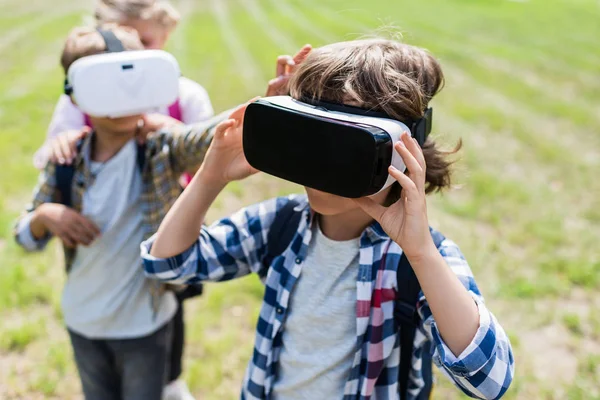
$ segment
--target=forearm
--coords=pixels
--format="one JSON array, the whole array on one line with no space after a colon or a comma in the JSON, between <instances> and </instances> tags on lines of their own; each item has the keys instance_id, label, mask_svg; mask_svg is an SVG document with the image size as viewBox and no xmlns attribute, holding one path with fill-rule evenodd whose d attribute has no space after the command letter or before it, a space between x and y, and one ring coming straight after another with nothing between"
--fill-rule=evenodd
<instances>
[{"instance_id":1,"label":"forearm","mask_svg":"<svg viewBox=\"0 0 600 400\"><path fill-rule=\"evenodd\" d=\"M44 221L43 215L43 205L33 211L29 226L32 235L35 240L41 240L49 235L49 231Z\"/></svg>"},{"instance_id":2,"label":"forearm","mask_svg":"<svg viewBox=\"0 0 600 400\"><path fill-rule=\"evenodd\" d=\"M472 341L476 334L479 326L479 315L476 303L436 248L432 245L432 249L424 256L418 259L409 260L419 281L430 308L439 331L444 341L456 356L460 355Z\"/></svg>"},{"instance_id":3,"label":"forearm","mask_svg":"<svg viewBox=\"0 0 600 400\"><path fill-rule=\"evenodd\" d=\"M49 230L48 230L40 217L40 212L39 209L26 214L16 224L14 233L16 242L27 251L36 251L41 250L44 248L51 236Z\"/></svg>"},{"instance_id":4,"label":"forearm","mask_svg":"<svg viewBox=\"0 0 600 400\"><path fill-rule=\"evenodd\" d=\"M150 252L152 256L159 258L168 258L181 253L190 247L197 239L207 212L218 195L225 188L225 183L207 180L201 168L192 180L190 184L172 207L163 221L158 231Z\"/></svg>"}]
</instances>

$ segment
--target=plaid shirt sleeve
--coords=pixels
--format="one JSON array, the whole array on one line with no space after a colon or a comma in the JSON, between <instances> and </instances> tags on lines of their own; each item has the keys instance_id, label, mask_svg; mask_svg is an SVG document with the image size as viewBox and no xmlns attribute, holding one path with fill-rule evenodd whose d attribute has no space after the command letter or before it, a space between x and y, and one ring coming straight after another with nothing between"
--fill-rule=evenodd
<instances>
[{"instance_id":1,"label":"plaid shirt sleeve","mask_svg":"<svg viewBox=\"0 0 600 400\"><path fill-rule=\"evenodd\" d=\"M197 168L202 162L212 140L214 129L219 123L227 119L233 109L224 112L208 120L190 125L178 125L161 130L156 134L157 144L162 149L165 145L169 150L172 156L174 172L180 174L191 169Z\"/></svg>"},{"instance_id":2,"label":"plaid shirt sleeve","mask_svg":"<svg viewBox=\"0 0 600 400\"><path fill-rule=\"evenodd\" d=\"M30 222L34 211L42 204L55 202L56 198L55 165L49 162L44 170L39 174L38 183L34 191L33 201L27 206L26 211L17 221L14 228L14 235L17 243L26 250L31 251L38 251L43 250L50 239L51 235L37 241L32 235L30 229Z\"/></svg>"},{"instance_id":3,"label":"plaid shirt sleeve","mask_svg":"<svg viewBox=\"0 0 600 400\"><path fill-rule=\"evenodd\" d=\"M203 227L199 237L193 245L182 253L166 259L155 258L149 254L156 235L141 244L141 253L145 272L148 277L164 281L176 283L193 283L203 281L225 281L243 276L252 272L261 273L264 268L262 261L266 251L266 241L269 228L278 210L286 204L289 198L284 197L269 200L241 210L229 217L216 222L208 227Z\"/></svg>"},{"instance_id":4,"label":"plaid shirt sleeve","mask_svg":"<svg viewBox=\"0 0 600 400\"><path fill-rule=\"evenodd\" d=\"M486 307L482 296L477 286L472 273L464 257L455 243L447 239L441 245L439 250L446 262L469 292L477 305L480 317L479 327L472 341L461 355L455 356L442 339L430 309L425 298L422 293L419 303L419 313L423 322L423 326L425 333L434 344L432 351L435 364L466 394L472 397L482 399L499 399L506 392L512 381L514 373L514 361L510 342L505 332L494 316Z\"/></svg>"}]
</instances>

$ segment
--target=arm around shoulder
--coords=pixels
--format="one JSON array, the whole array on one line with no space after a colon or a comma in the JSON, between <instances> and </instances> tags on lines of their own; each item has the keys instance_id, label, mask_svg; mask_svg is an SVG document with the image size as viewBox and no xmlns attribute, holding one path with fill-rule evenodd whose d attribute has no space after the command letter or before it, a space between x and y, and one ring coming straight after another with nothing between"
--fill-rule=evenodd
<instances>
[{"instance_id":1,"label":"arm around shoulder","mask_svg":"<svg viewBox=\"0 0 600 400\"><path fill-rule=\"evenodd\" d=\"M156 134L157 146L160 150L167 149L170 153L177 173L182 173L189 170L197 168L203 161L213 138L216 126L227 119L235 109L230 109L215 116L207 120L188 125L182 124L177 124L169 126L160 130Z\"/></svg>"}]
</instances>

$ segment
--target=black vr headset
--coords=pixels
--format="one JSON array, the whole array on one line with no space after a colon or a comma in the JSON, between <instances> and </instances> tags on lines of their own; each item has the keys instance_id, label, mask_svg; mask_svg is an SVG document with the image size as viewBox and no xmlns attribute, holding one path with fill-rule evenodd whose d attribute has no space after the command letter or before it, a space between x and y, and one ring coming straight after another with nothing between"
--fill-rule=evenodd
<instances>
[{"instance_id":1,"label":"black vr headset","mask_svg":"<svg viewBox=\"0 0 600 400\"><path fill-rule=\"evenodd\" d=\"M431 130L432 118L432 109L428 108L423 117L407 126L384 113L343 105L311 100L298 101L288 96L265 97L252 103L246 109L244 119L243 149L249 164L256 169L294 183L347 198L356 198L373 195L390 186L396 180L388 174L388 167L392 165L402 172L406 169L401 157L393 148L403 131L409 132L422 147Z\"/></svg>"}]
</instances>

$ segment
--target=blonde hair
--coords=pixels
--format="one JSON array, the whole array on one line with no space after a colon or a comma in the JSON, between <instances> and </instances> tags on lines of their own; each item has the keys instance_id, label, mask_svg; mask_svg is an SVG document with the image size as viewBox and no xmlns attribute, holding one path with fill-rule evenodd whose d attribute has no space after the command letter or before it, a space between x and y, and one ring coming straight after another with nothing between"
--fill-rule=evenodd
<instances>
[{"instance_id":1,"label":"blonde hair","mask_svg":"<svg viewBox=\"0 0 600 400\"><path fill-rule=\"evenodd\" d=\"M393 118L403 122L409 126L424 115L430 101L443 87L444 77L440 64L430 53L421 48L391 40L375 38L336 43L313 50L307 58L300 66L290 82L290 94L297 99L305 98L359 106L363 108L384 112ZM450 166L452 162L446 159L447 155L454 153L460 148L461 143L451 152L440 151L429 137L423 147L423 151L427 166L426 170L427 192L438 191L450 186ZM390 194L395 199L399 196L400 188L397 184Z\"/></svg>"},{"instance_id":2,"label":"blonde hair","mask_svg":"<svg viewBox=\"0 0 600 400\"><path fill-rule=\"evenodd\" d=\"M72 63L83 57L102 53L106 51L106 45L103 38L98 32L96 28L88 27L75 27L69 34L64 45L61 57L61 64L66 74ZM138 34L133 28L125 27L114 24L105 24L98 27L104 30L112 31L121 42L125 50L140 50L144 49Z\"/></svg>"},{"instance_id":3,"label":"blonde hair","mask_svg":"<svg viewBox=\"0 0 600 400\"><path fill-rule=\"evenodd\" d=\"M174 30L180 19L180 15L177 11L168 1L160 0L98 0L95 11L94 16L98 23L122 23L128 20L141 20L154 22L169 31Z\"/></svg>"}]
</instances>

